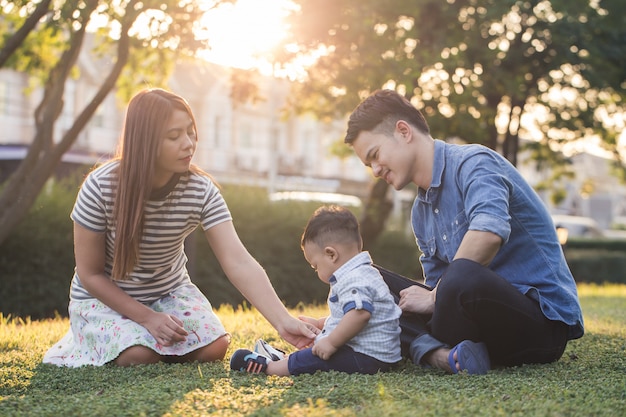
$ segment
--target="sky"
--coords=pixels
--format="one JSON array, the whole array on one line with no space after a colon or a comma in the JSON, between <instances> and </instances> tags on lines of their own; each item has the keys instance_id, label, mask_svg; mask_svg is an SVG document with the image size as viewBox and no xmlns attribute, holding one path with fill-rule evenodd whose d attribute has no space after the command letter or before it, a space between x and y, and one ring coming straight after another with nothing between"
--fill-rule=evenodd
<instances>
[{"instance_id":1,"label":"sky","mask_svg":"<svg viewBox=\"0 0 626 417\"><path fill-rule=\"evenodd\" d=\"M288 36L289 29L285 21L286 17L295 6L290 0L237 0L236 4L224 4L206 14L202 25L207 27L206 36L209 40L211 50L202 53L201 57L215 63L225 66L247 69L256 68L265 75L278 75L268 56L275 47ZM597 138L592 138L577 142L564 151L574 153L585 151L604 157L612 157L597 144ZM314 61L315 55L295 63L289 68L284 70L282 74L292 79L298 78L301 73L302 67L306 67L309 59ZM626 146L626 131L620 135L620 142Z\"/></svg>"},{"instance_id":2,"label":"sky","mask_svg":"<svg viewBox=\"0 0 626 417\"><path fill-rule=\"evenodd\" d=\"M271 71L271 63L258 57L270 52L287 34L287 27L284 20L293 5L289 0L238 0L236 4L225 4L206 13L203 23L207 28L207 35L212 49L202 54L203 58L220 65L229 66L245 69L256 67L264 72Z\"/></svg>"}]
</instances>

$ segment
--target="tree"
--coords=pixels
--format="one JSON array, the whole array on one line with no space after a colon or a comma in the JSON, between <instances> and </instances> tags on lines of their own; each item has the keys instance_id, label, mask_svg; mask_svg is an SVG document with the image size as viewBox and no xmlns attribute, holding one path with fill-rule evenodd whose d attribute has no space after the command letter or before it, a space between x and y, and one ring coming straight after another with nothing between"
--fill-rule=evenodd
<instances>
[{"instance_id":1,"label":"tree","mask_svg":"<svg viewBox=\"0 0 626 417\"><path fill-rule=\"evenodd\" d=\"M176 57L190 55L205 45L197 36L197 23L204 12L225 0L205 1L185 0L181 1L131 0L112 2L93 0L54 2L43 0L39 2L0 0L0 8L3 12L0 22L0 29L3 35L0 53L0 65L28 73L43 85L43 94L34 114L35 133L26 156L17 169L3 185L0 195L0 243L9 236L12 229L23 219L64 154L72 145L104 99L116 87L125 100L141 85L161 86L167 80ZM54 126L62 111L66 81L77 72L77 60L88 36L93 36L94 53L109 59L113 56L113 64L108 66L98 89L79 113L72 125L61 137L54 137ZM93 34L88 34L88 29L96 19L101 24Z\"/></svg>"},{"instance_id":2,"label":"tree","mask_svg":"<svg viewBox=\"0 0 626 417\"><path fill-rule=\"evenodd\" d=\"M5 42L3 47L0 51L0 68L2 68L10 56L19 48L31 31L33 31L39 22L49 11L51 0L43 0L38 4L36 5L34 11L24 20L22 25L16 30L14 34L9 36L5 36ZM8 5L3 5L5 9ZM9 19L6 19L8 24Z\"/></svg>"},{"instance_id":3,"label":"tree","mask_svg":"<svg viewBox=\"0 0 626 417\"><path fill-rule=\"evenodd\" d=\"M299 10L290 17L295 41L279 59L286 62L316 53L320 58L307 70L307 78L298 85L291 104L296 111L312 111L323 117L343 117L374 89L392 87L406 96L427 115L434 136L442 138L458 137L468 142L481 143L498 151L516 165L521 137L535 140L536 155L557 152L564 144L595 134L604 139L604 145L616 154L616 160L624 170L617 143L618 133L623 127L626 74L626 32L620 0L526 0L392 0L384 2L373 0L296 0ZM383 230L385 215L366 209L366 220L379 223L373 230ZM370 241L376 237L375 233L363 238ZM380 185L372 188L380 197Z\"/></svg>"}]
</instances>

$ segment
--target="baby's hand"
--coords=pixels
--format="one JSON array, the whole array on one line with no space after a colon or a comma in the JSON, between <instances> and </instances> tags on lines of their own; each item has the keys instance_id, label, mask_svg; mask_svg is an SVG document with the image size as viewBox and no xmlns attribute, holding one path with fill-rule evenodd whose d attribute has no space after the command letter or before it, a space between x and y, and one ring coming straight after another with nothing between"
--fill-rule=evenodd
<instances>
[{"instance_id":1,"label":"baby's hand","mask_svg":"<svg viewBox=\"0 0 626 417\"><path fill-rule=\"evenodd\" d=\"M324 360L329 360L332 356L338 349L334 346L331 343L327 337L317 340L312 349L312 353L320 358Z\"/></svg>"}]
</instances>

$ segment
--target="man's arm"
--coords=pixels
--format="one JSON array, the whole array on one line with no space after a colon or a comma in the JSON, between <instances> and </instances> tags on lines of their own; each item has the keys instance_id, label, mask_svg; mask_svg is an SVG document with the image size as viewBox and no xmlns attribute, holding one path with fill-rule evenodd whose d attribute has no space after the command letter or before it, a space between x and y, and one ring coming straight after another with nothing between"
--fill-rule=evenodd
<instances>
[{"instance_id":1,"label":"man's arm","mask_svg":"<svg viewBox=\"0 0 626 417\"><path fill-rule=\"evenodd\" d=\"M486 266L491 262L496 255L502 243L502 239L496 234L489 232L469 230L465 235L455 255L454 259L468 259ZM399 306L403 311L424 314L431 314L434 310L436 298L437 287L430 291L417 286L412 286L400 291L400 297Z\"/></svg>"},{"instance_id":2,"label":"man's arm","mask_svg":"<svg viewBox=\"0 0 626 417\"><path fill-rule=\"evenodd\" d=\"M502 238L494 233L483 231L468 230L465 235L453 259L468 259L477 262L486 267L494 259L502 244Z\"/></svg>"}]
</instances>

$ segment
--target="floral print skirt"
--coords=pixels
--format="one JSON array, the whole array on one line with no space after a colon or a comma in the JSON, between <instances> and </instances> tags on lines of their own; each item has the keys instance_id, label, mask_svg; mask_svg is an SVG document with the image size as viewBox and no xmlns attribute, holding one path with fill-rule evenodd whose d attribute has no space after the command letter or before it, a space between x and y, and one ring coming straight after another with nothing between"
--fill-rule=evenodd
<instances>
[{"instance_id":1,"label":"floral print skirt","mask_svg":"<svg viewBox=\"0 0 626 417\"><path fill-rule=\"evenodd\" d=\"M141 345L149 348L162 355L170 355L181 356L207 345L226 334L225 328L213 311L211 304L195 285L188 283L149 305L155 311L167 313L180 319L188 333L187 339L171 346L161 346L146 328L116 312L103 303L96 299L70 301L69 306L70 328L66 335L49 349L43 358L43 362L60 366L75 367L86 365L101 366L117 358L120 353L132 346Z\"/></svg>"}]
</instances>

